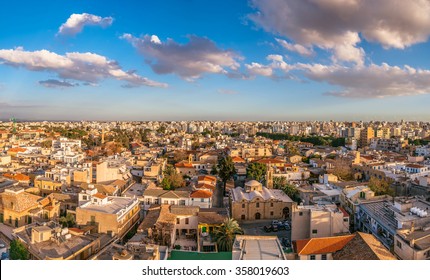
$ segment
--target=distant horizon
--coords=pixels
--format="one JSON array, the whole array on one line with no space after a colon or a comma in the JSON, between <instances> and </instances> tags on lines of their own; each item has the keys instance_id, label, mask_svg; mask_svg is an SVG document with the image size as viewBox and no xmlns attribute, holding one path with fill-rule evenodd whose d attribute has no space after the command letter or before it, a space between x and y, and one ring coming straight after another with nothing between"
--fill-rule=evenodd
<instances>
[{"instance_id":1,"label":"distant horizon","mask_svg":"<svg viewBox=\"0 0 430 280\"><path fill-rule=\"evenodd\" d=\"M82 120L74 119L54 119L50 120L46 119L27 119L16 119L16 123L31 122L94 122L331 122L352 122L357 123L364 122L362 123L377 122L387 122L391 123L400 122L419 122L430 123L430 120L413 120L409 119L387 120L382 119L364 120L338 120L334 119L324 120L319 119L299 120L280 120L282 119L274 120L228 120L216 119L212 120L206 119L198 119L176 120L172 119L168 120L160 120L156 119L148 120L118 120L112 119L102 120L80 119ZM12 121L9 119L0 119L0 122L6 123Z\"/></svg>"}]
</instances>

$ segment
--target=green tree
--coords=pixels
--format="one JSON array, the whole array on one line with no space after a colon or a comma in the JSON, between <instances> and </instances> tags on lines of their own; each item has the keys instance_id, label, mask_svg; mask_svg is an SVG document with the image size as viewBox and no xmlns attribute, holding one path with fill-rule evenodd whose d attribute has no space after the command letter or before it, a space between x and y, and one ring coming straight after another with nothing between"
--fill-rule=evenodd
<instances>
[{"instance_id":1,"label":"green tree","mask_svg":"<svg viewBox=\"0 0 430 280\"><path fill-rule=\"evenodd\" d=\"M223 184L223 193L225 196L226 190L226 185L227 181L233 177L237 172L231 157L229 156L224 156L226 157L221 157L219 158L217 168L218 172L218 176L220 177Z\"/></svg>"},{"instance_id":2,"label":"green tree","mask_svg":"<svg viewBox=\"0 0 430 280\"><path fill-rule=\"evenodd\" d=\"M52 140L46 140L42 142L41 145L42 148L51 148L52 146Z\"/></svg>"},{"instance_id":3,"label":"green tree","mask_svg":"<svg viewBox=\"0 0 430 280\"><path fill-rule=\"evenodd\" d=\"M167 166L163 173L164 177L160 185L163 189L168 190L174 190L175 188L179 188L185 186L185 182L183 177L181 176L183 175L178 174L175 168L171 165L167 165Z\"/></svg>"},{"instance_id":4,"label":"green tree","mask_svg":"<svg viewBox=\"0 0 430 280\"><path fill-rule=\"evenodd\" d=\"M69 213L67 213L67 215L62 217L59 219L59 223L64 227L73 227L75 224L75 218L73 214Z\"/></svg>"},{"instance_id":5,"label":"green tree","mask_svg":"<svg viewBox=\"0 0 430 280\"><path fill-rule=\"evenodd\" d=\"M219 227L215 229L214 233L216 242L217 242L218 248L219 251L230 252L232 251L233 243L235 239L236 235L240 235L243 234L243 230L240 227L237 221L231 218L228 218L224 220L224 222Z\"/></svg>"},{"instance_id":6,"label":"green tree","mask_svg":"<svg viewBox=\"0 0 430 280\"><path fill-rule=\"evenodd\" d=\"M299 200L299 192L297 188L293 185L287 183L283 186L281 188L282 191L292 199L292 200L297 201Z\"/></svg>"},{"instance_id":7,"label":"green tree","mask_svg":"<svg viewBox=\"0 0 430 280\"><path fill-rule=\"evenodd\" d=\"M332 174L336 175L339 179L344 180L351 180L353 179L353 175L351 165L351 161L347 159L342 159L338 158L333 161L334 168L333 166Z\"/></svg>"},{"instance_id":8,"label":"green tree","mask_svg":"<svg viewBox=\"0 0 430 280\"><path fill-rule=\"evenodd\" d=\"M256 180L260 182L262 181L262 180L265 176L267 169L266 165L262 163L258 163L257 162L249 164L246 170L247 176L247 178Z\"/></svg>"},{"instance_id":9,"label":"green tree","mask_svg":"<svg viewBox=\"0 0 430 280\"><path fill-rule=\"evenodd\" d=\"M10 259L13 260L28 260L29 258L29 253L27 249L21 241L17 239L14 239L10 244Z\"/></svg>"},{"instance_id":10,"label":"green tree","mask_svg":"<svg viewBox=\"0 0 430 280\"><path fill-rule=\"evenodd\" d=\"M214 166L213 164L210 172L211 175L217 175L218 173L217 167L214 163Z\"/></svg>"},{"instance_id":11,"label":"green tree","mask_svg":"<svg viewBox=\"0 0 430 280\"><path fill-rule=\"evenodd\" d=\"M369 188L376 193L374 194L377 195L393 195L393 191L394 190L390 189L390 182L387 180L383 179L379 179L376 177L371 177L368 183Z\"/></svg>"},{"instance_id":12,"label":"green tree","mask_svg":"<svg viewBox=\"0 0 430 280\"><path fill-rule=\"evenodd\" d=\"M286 178L287 177L274 177L273 180L273 185L275 189L279 189L281 190L292 199L295 201L298 201L299 199L299 192L297 188L293 185L289 184Z\"/></svg>"}]
</instances>

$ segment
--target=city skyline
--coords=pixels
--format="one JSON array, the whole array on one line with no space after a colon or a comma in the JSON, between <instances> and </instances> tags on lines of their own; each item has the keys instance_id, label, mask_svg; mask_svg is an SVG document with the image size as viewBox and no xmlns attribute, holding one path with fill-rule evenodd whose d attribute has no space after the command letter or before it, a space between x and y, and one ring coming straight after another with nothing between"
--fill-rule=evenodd
<instances>
[{"instance_id":1,"label":"city skyline","mask_svg":"<svg viewBox=\"0 0 430 280\"><path fill-rule=\"evenodd\" d=\"M5 3L0 22L2 28L0 40L0 119L16 118L30 120L122 120L126 121L167 120L230 120L234 121L281 120L301 121L324 120L368 121L377 119L390 121L411 120L430 121L428 110L430 87L430 56L428 52L430 31L430 3L425 1L388 1L375 7L369 0L353 1L270 1L253 0L229 2L187 1L185 5L172 1L136 3L127 5L100 1L74 1Z\"/></svg>"}]
</instances>

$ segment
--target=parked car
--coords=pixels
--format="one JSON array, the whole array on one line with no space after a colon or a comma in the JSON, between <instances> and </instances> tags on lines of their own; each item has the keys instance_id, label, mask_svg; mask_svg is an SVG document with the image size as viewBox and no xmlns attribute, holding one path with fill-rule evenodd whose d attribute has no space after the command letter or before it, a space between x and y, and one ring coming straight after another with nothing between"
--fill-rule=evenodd
<instances>
[{"instance_id":1,"label":"parked car","mask_svg":"<svg viewBox=\"0 0 430 280\"><path fill-rule=\"evenodd\" d=\"M287 247L291 247L291 243L289 239L284 237L284 238L281 239L281 243L283 246L289 248Z\"/></svg>"},{"instance_id":2,"label":"parked car","mask_svg":"<svg viewBox=\"0 0 430 280\"><path fill-rule=\"evenodd\" d=\"M272 232L272 226L271 225L269 226L264 226L264 228L263 228L265 232Z\"/></svg>"},{"instance_id":3,"label":"parked car","mask_svg":"<svg viewBox=\"0 0 430 280\"><path fill-rule=\"evenodd\" d=\"M281 222L277 220L272 220L272 223L270 224L275 225L277 225Z\"/></svg>"},{"instance_id":4,"label":"parked car","mask_svg":"<svg viewBox=\"0 0 430 280\"><path fill-rule=\"evenodd\" d=\"M277 225L272 225L271 228L272 226L272 231L275 232L277 232L279 228L278 227Z\"/></svg>"},{"instance_id":5,"label":"parked car","mask_svg":"<svg viewBox=\"0 0 430 280\"><path fill-rule=\"evenodd\" d=\"M1 260L9 260L9 254L7 252L3 252L1 255Z\"/></svg>"}]
</instances>

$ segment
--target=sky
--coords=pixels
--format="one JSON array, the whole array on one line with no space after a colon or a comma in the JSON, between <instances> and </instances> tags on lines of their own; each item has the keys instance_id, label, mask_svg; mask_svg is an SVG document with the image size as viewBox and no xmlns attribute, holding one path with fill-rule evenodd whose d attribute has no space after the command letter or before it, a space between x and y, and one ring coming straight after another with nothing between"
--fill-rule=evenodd
<instances>
[{"instance_id":1,"label":"sky","mask_svg":"<svg viewBox=\"0 0 430 280\"><path fill-rule=\"evenodd\" d=\"M394 121L399 119L430 121L430 0L424 0L289 0L211 1L207 0L161 1L44 0L34 1L5 1L0 10L0 119L53 120L248 120L252 121L283 120L337 120L356 121L383 120Z\"/></svg>"}]
</instances>

